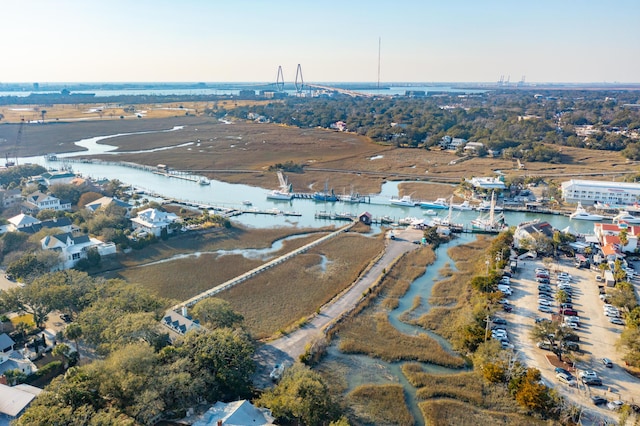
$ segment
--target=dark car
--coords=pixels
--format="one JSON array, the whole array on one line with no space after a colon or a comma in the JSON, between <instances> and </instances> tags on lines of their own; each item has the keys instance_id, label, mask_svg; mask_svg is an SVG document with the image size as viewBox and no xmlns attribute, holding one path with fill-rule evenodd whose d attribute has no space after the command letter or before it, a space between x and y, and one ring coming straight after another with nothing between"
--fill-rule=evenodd
<instances>
[{"instance_id":1,"label":"dark car","mask_svg":"<svg viewBox=\"0 0 640 426\"><path fill-rule=\"evenodd\" d=\"M578 312L572 309L561 309L560 312L560 314L571 316L577 316L578 314Z\"/></svg>"},{"instance_id":2,"label":"dark car","mask_svg":"<svg viewBox=\"0 0 640 426\"><path fill-rule=\"evenodd\" d=\"M578 344L574 342L570 341L566 341L565 343L565 347L569 350L574 351L580 351L580 348Z\"/></svg>"},{"instance_id":3,"label":"dark car","mask_svg":"<svg viewBox=\"0 0 640 426\"><path fill-rule=\"evenodd\" d=\"M513 275L509 272L508 271L504 271L502 274L504 278L504 276L511 278L512 276Z\"/></svg>"},{"instance_id":4,"label":"dark car","mask_svg":"<svg viewBox=\"0 0 640 426\"><path fill-rule=\"evenodd\" d=\"M537 282L541 284L550 284L550 280L547 278L536 278Z\"/></svg>"},{"instance_id":5,"label":"dark car","mask_svg":"<svg viewBox=\"0 0 640 426\"><path fill-rule=\"evenodd\" d=\"M503 310L507 312L511 312L513 310L513 306L509 304L504 304L503 306Z\"/></svg>"},{"instance_id":6,"label":"dark car","mask_svg":"<svg viewBox=\"0 0 640 426\"><path fill-rule=\"evenodd\" d=\"M565 335L564 339L567 341L575 342L579 342L580 341L580 337L576 334L572 334Z\"/></svg>"},{"instance_id":7,"label":"dark car","mask_svg":"<svg viewBox=\"0 0 640 426\"><path fill-rule=\"evenodd\" d=\"M607 400L604 398L600 396L592 396L591 399L594 405L602 405L607 403Z\"/></svg>"},{"instance_id":8,"label":"dark car","mask_svg":"<svg viewBox=\"0 0 640 426\"><path fill-rule=\"evenodd\" d=\"M570 372L569 371L565 369L560 367L556 367L555 369L555 373L557 374L560 373L564 374L568 376L572 376Z\"/></svg>"},{"instance_id":9,"label":"dark car","mask_svg":"<svg viewBox=\"0 0 640 426\"><path fill-rule=\"evenodd\" d=\"M502 325L506 325L507 323L507 321L506 320L502 318L496 317L497 318L493 318L492 321L495 324Z\"/></svg>"},{"instance_id":10,"label":"dark car","mask_svg":"<svg viewBox=\"0 0 640 426\"><path fill-rule=\"evenodd\" d=\"M602 358L602 363L608 368L612 368L613 366L613 364L611 360L607 358Z\"/></svg>"},{"instance_id":11,"label":"dark car","mask_svg":"<svg viewBox=\"0 0 640 426\"><path fill-rule=\"evenodd\" d=\"M583 383L589 386L600 386L602 385L602 381L600 378L596 377L597 378L584 378L582 379Z\"/></svg>"}]
</instances>

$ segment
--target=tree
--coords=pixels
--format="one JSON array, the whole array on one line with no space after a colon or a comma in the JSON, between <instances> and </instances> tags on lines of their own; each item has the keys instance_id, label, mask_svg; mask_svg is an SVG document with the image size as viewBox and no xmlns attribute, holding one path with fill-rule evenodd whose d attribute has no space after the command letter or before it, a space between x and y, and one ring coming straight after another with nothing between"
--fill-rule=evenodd
<instances>
[{"instance_id":1,"label":"tree","mask_svg":"<svg viewBox=\"0 0 640 426\"><path fill-rule=\"evenodd\" d=\"M257 405L269 408L275 417L284 422L297 422L310 426L320 426L331 420L337 420L340 416L338 405L332 400L327 386L320 375L312 371L307 367L301 364L295 364L286 370L277 386L266 391L257 401Z\"/></svg>"},{"instance_id":2,"label":"tree","mask_svg":"<svg viewBox=\"0 0 640 426\"><path fill-rule=\"evenodd\" d=\"M197 303L192 309L192 313L195 318L199 319L201 323L213 328L218 328L227 327L232 328L242 323L244 319L242 315L236 313L228 302L222 299L214 298L206 298Z\"/></svg>"},{"instance_id":3,"label":"tree","mask_svg":"<svg viewBox=\"0 0 640 426\"><path fill-rule=\"evenodd\" d=\"M64 333L65 337L69 339L74 341L75 346L77 354L78 364L80 361L80 351L79 340L82 336L82 329L80 325L76 324L70 324L65 328Z\"/></svg>"},{"instance_id":4,"label":"tree","mask_svg":"<svg viewBox=\"0 0 640 426\"><path fill-rule=\"evenodd\" d=\"M85 192L79 196L77 203L78 207L85 207L86 205L103 197L103 195L99 193L95 192Z\"/></svg>"},{"instance_id":5,"label":"tree","mask_svg":"<svg viewBox=\"0 0 640 426\"><path fill-rule=\"evenodd\" d=\"M558 321L547 322L549 321L542 321L544 322L537 323L531 331L531 338L537 342L545 342L550 346L550 350L561 360L565 341L568 335L572 334L563 327L561 327Z\"/></svg>"}]
</instances>

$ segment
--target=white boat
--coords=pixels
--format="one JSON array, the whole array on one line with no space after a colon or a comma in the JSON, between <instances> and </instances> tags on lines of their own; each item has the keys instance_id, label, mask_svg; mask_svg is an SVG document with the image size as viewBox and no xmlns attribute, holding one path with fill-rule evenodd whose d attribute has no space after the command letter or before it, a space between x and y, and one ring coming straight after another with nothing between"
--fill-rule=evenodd
<instances>
[{"instance_id":1,"label":"white boat","mask_svg":"<svg viewBox=\"0 0 640 426\"><path fill-rule=\"evenodd\" d=\"M276 200L292 200L293 196L293 194L287 190L274 190L267 194L267 199Z\"/></svg>"},{"instance_id":2,"label":"white boat","mask_svg":"<svg viewBox=\"0 0 640 426\"><path fill-rule=\"evenodd\" d=\"M267 194L267 199L276 200L285 200L290 201L293 197L292 187L287 181L281 171L278 171L277 173L280 185L280 189L274 190Z\"/></svg>"},{"instance_id":3,"label":"white boat","mask_svg":"<svg viewBox=\"0 0 640 426\"><path fill-rule=\"evenodd\" d=\"M205 177L201 177L199 181L199 184L204 186L206 185L210 185L210 181L206 178Z\"/></svg>"},{"instance_id":4,"label":"white boat","mask_svg":"<svg viewBox=\"0 0 640 426\"><path fill-rule=\"evenodd\" d=\"M638 216L631 215L628 211L624 210L621 210L618 215L616 215L613 219L613 223L617 223L624 222L630 224L640 224L640 217Z\"/></svg>"},{"instance_id":5,"label":"white boat","mask_svg":"<svg viewBox=\"0 0 640 426\"><path fill-rule=\"evenodd\" d=\"M470 203L466 200L459 204L451 204L451 206L454 210L458 210L465 211L472 210L472 205L471 207Z\"/></svg>"},{"instance_id":6,"label":"white boat","mask_svg":"<svg viewBox=\"0 0 640 426\"><path fill-rule=\"evenodd\" d=\"M432 209L429 209L425 211L422 213L426 216L433 216L437 215L437 213L436 211Z\"/></svg>"},{"instance_id":7,"label":"white boat","mask_svg":"<svg viewBox=\"0 0 640 426\"><path fill-rule=\"evenodd\" d=\"M391 198L390 203L391 205L408 207L412 207L416 206L417 202L413 201L410 195L406 195L401 198Z\"/></svg>"},{"instance_id":8,"label":"white boat","mask_svg":"<svg viewBox=\"0 0 640 426\"><path fill-rule=\"evenodd\" d=\"M484 212L488 212L491 210L491 206L492 202L490 201L483 201L481 204L476 207L477 212L478 211ZM498 212L503 211L503 208L499 206L495 205L495 200L493 203L493 208L494 212Z\"/></svg>"},{"instance_id":9,"label":"white boat","mask_svg":"<svg viewBox=\"0 0 640 426\"><path fill-rule=\"evenodd\" d=\"M570 219L581 220L598 221L604 219L603 215L596 214L587 212L582 206L580 201L577 206L576 211L570 215Z\"/></svg>"},{"instance_id":10,"label":"white boat","mask_svg":"<svg viewBox=\"0 0 640 426\"><path fill-rule=\"evenodd\" d=\"M243 202L242 200L242 204L246 206L251 206L252 204L252 202L248 200L244 200Z\"/></svg>"},{"instance_id":11,"label":"white boat","mask_svg":"<svg viewBox=\"0 0 640 426\"><path fill-rule=\"evenodd\" d=\"M447 198L438 198L434 201L428 202L421 202L420 205L421 208L430 209L445 209L449 208L449 204L446 199Z\"/></svg>"}]
</instances>

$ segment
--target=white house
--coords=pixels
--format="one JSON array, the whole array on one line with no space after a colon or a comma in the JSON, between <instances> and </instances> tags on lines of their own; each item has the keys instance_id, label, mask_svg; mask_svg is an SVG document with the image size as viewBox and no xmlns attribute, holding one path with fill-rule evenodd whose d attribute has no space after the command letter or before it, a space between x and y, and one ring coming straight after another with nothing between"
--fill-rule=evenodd
<instances>
[{"instance_id":1,"label":"white house","mask_svg":"<svg viewBox=\"0 0 640 426\"><path fill-rule=\"evenodd\" d=\"M139 212L135 218L130 219L133 227L138 232L147 232L159 237L163 229L166 229L169 234L173 232L170 225L179 221L180 219L178 216L172 213L163 212L153 208L149 208Z\"/></svg>"},{"instance_id":2,"label":"white house","mask_svg":"<svg viewBox=\"0 0 640 426\"><path fill-rule=\"evenodd\" d=\"M14 349L15 343L5 332L0 335L0 375L3 375L6 371L13 370L18 370L27 375L31 374L37 371L37 367L26 357L19 351Z\"/></svg>"},{"instance_id":3,"label":"white house","mask_svg":"<svg viewBox=\"0 0 640 426\"><path fill-rule=\"evenodd\" d=\"M25 228L27 228L41 223L41 221L29 215L23 213L15 216L8 219L9 225L8 223L7 230L9 232L15 232Z\"/></svg>"},{"instance_id":4,"label":"white house","mask_svg":"<svg viewBox=\"0 0 640 426\"><path fill-rule=\"evenodd\" d=\"M487 189L502 189L500 190L506 189L506 185L505 185L504 181L499 178L491 177L474 177L468 180L474 188Z\"/></svg>"},{"instance_id":5,"label":"white house","mask_svg":"<svg viewBox=\"0 0 640 426\"><path fill-rule=\"evenodd\" d=\"M116 247L114 243L110 242L106 243L94 238L91 238L87 235L73 236L70 232L56 235L44 237L41 241L41 246L43 250L52 250L60 253L60 263L56 269L68 269L73 267L80 259L87 258L87 253L89 249L96 248L100 255L104 256L116 253Z\"/></svg>"},{"instance_id":6,"label":"white house","mask_svg":"<svg viewBox=\"0 0 640 426\"><path fill-rule=\"evenodd\" d=\"M41 393L42 389L26 384L20 384L12 387L4 384L0 384L0 425L8 425L10 421L19 418L24 411L35 397Z\"/></svg>"},{"instance_id":7,"label":"white house","mask_svg":"<svg viewBox=\"0 0 640 426\"><path fill-rule=\"evenodd\" d=\"M47 186L58 184L69 184L76 177L73 173L65 171L51 171L42 174L41 177L44 182Z\"/></svg>"},{"instance_id":8,"label":"white house","mask_svg":"<svg viewBox=\"0 0 640 426\"><path fill-rule=\"evenodd\" d=\"M44 209L61 210L67 211L71 210L71 203L68 201L63 201L51 195L45 194L39 191L37 191L25 197L25 201L23 204L23 210L28 213L34 213Z\"/></svg>"}]
</instances>

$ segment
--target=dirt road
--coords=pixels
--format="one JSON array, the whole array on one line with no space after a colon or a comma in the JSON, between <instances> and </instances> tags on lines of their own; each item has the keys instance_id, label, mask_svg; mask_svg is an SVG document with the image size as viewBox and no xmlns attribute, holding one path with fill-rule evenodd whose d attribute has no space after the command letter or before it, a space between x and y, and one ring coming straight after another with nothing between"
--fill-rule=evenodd
<instances>
[{"instance_id":1,"label":"dirt road","mask_svg":"<svg viewBox=\"0 0 640 426\"><path fill-rule=\"evenodd\" d=\"M396 239L388 241L383 255L347 290L331 302L320 309L319 313L312 318L306 325L280 338L265 344L259 348L256 354L257 369L254 378L254 385L260 388L268 387L270 383L269 375L275 364L291 364L299 358L305 351L306 345L322 337L326 328L342 315L354 308L361 299L364 292L375 283L382 274L383 270L389 268L400 255L419 247L411 242L422 238L422 231L408 229L400 231L395 231Z\"/></svg>"}]
</instances>

